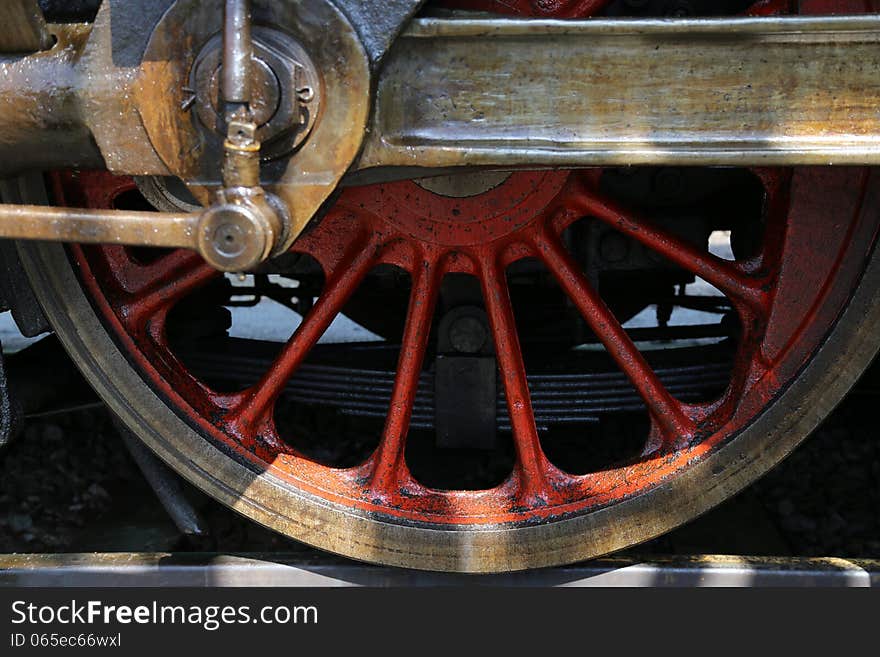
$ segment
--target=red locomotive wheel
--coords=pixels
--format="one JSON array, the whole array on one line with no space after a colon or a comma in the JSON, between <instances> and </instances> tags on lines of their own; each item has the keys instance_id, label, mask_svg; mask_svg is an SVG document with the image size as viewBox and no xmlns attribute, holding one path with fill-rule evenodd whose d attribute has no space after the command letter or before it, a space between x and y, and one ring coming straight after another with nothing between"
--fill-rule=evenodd
<instances>
[{"instance_id":1,"label":"red locomotive wheel","mask_svg":"<svg viewBox=\"0 0 880 657\"><path fill-rule=\"evenodd\" d=\"M880 262L873 254L880 215L880 179L874 170L848 168L737 170L612 170L495 172L349 188L286 255L264 271L297 281L302 320L289 340L234 386L226 379L257 347L227 334L231 284L192 253L20 244L20 253L37 295L63 343L112 409L156 452L198 487L256 521L318 547L355 558L415 568L480 572L506 571L574 562L631 546L688 521L742 489L784 457L828 414L871 360L878 349ZM487 405L497 428L491 439L463 451L438 449L432 442L446 392L433 379L444 356L445 326L465 308L468 320L457 335L463 356L498 365L497 404ZM145 202L133 180L98 172L66 172L49 176L55 200L91 208ZM486 2L449 3L478 9L570 17L612 10L610 0ZM354 319L386 340L339 357L319 341L340 314ZM870 11L868 2L764 1L734 11L824 13ZM685 308L714 313L719 322L698 329L670 325L669 313ZM734 260L709 250L709 232L732 231ZM658 316L657 327L640 333L629 321L647 308ZM616 420L639 414L646 420L634 439ZM482 473L444 479L438 468L471 466ZM696 280L716 292L700 301L683 291ZM41 183L21 184L26 201L40 200ZM495 389L484 375L472 395Z\"/></svg>"}]
</instances>

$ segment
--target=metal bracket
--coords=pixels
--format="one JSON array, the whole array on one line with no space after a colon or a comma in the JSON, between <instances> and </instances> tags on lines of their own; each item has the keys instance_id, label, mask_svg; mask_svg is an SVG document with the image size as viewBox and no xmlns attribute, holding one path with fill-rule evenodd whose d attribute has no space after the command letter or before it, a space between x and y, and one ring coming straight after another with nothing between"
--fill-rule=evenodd
<instances>
[{"instance_id":1,"label":"metal bracket","mask_svg":"<svg viewBox=\"0 0 880 657\"><path fill-rule=\"evenodd\" d=\"M385 0L380 3L369 0L333 0L336 5L345 13L358 32L374 67L379 65L406 24L424 4L426 0Z\"/></svg>"},{"instance_id":2,"label":"metal bracket","mask_svg":"<svg viewBox=\"0 0 880 657\"><path fill-rule=\"evenodd\" d=\"M497 402L497 366L487 315L481 308L470 306L458 306L446 313L438 325L438 354L435 361L435 422L437 447L447 449L494 449L496 442Z\"/></svg>"}]
</instances>

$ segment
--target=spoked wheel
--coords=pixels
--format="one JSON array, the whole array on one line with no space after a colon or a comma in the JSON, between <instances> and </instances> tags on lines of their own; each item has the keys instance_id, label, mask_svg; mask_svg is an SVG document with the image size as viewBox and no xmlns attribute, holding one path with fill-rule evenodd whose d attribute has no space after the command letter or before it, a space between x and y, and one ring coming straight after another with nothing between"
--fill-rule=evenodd
<instances>
[{"instance_id":1,"label":"spoked wheel","mask_svg":"<svg viewBox=\"0 0 880 657\"><path fill-rule=\"evenodd\" d=\"M23 263L48 316L69 352L114 411L157 453L201 489L260 523L318 547L368 561L425 569L488 572L550 566L599 556L657 536L723 501L775 465L831 411L876 353L880 265L873 253L879 216L877 175L867 169L501 171L352 188L284 255L256 274L250 287L239 288L188 252L152 252L130 248L20 245ZM89 171L50 175L49 191L59 203L116 208L155 197L132 180ZM279 298L304 318L284 345L230 337L228 309L247 296ZM350 347L317 344L333 322L345 314L384 340ZM557 2L560 17L614 9L620 2ZM724 257L708 248L711 235L730 234L732 253ZM714 319L683 325L674 319L684 309L703 311ZM46 188L22 183L25 200L38 201ZM448 399L479 415L460 421ZM489 433L449 446L476 425ZM760 2L754 11L778 11L792 4ZM470 8L498 10L490 3L467 3ZM638 327L647 312L656 325Z\"/></svg>"}]
</instances>

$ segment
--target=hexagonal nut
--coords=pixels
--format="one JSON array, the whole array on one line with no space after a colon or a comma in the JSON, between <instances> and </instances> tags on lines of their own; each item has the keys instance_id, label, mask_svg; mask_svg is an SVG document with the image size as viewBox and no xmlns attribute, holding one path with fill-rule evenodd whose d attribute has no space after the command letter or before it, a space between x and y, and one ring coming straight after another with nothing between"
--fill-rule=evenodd
<instances>
[{"instance_id":1,"label":"hexagonal nut","mask_svg":"<svg viewBox=\"0 0 880 657\"><path fill-rule=\"evenodd\" d=\"M322 100L321 76L308 54L293 38L280 31L257 25L254 29L254 54L252 72L253 99L251 108L259 128L257 138L262 142L264 159L276 158L292 152L304 143L315 125ZM195 94L195 108L199 126L209 137L226 136L225 108L220 99L220 82L222 38L216 35L202 49L192 67L188 84Z\"/></svg>"}]
</instances>

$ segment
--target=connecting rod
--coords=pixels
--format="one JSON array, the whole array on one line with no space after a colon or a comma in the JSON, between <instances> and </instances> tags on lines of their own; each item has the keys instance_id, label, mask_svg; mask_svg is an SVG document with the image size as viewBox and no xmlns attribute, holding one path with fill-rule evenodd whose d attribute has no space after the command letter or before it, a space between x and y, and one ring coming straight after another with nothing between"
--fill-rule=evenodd
<instances>
[{"instance_id":1,"label":"connecting rod","mask_svg":"<svg viewBox=\"0 0 880 657\"><path fill-rule=\"evenodd\" d=\"M0 174L75 167L106 168L116 174L175 176L186 182L206 210L192 215L0 206L0 237L192 248L219 270L246 271L290 246L341 183L424 176L461 167L509 168L644 165L880 165L880 16L745 18L698 20L567 21L478 18L410 18L418 1L395 0L394 39L366 38L363 25L355 24L367 4L344 0L279 3L266 0L178 0L156 20L141 61L127 62L113 48L114 27L126 19L119 0L106 0L94 25L50 26L57 45L31 54L0 56Z\"/></svg>"}]
</instances>

